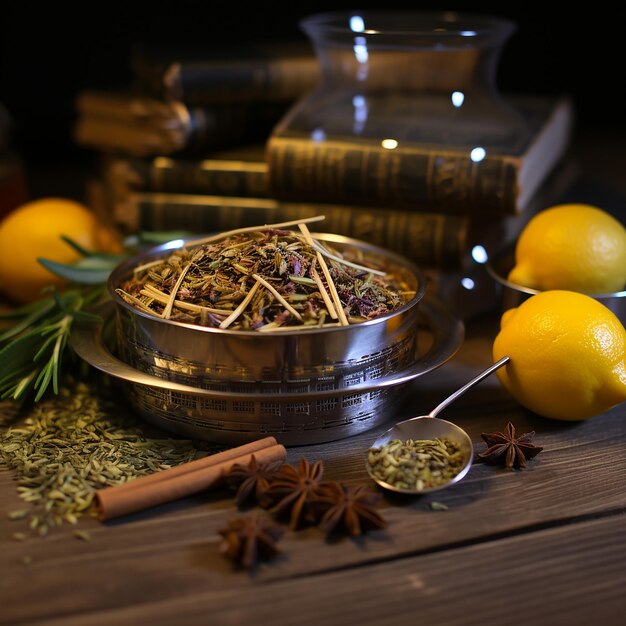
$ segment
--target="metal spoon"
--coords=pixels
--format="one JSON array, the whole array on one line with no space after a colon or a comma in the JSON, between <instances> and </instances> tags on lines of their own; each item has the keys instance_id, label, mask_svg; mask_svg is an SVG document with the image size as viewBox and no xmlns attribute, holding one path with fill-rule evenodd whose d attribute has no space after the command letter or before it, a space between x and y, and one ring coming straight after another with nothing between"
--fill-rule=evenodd
<instances>
[{"instance_id":1,"label":"metal spoon","mask_svg":"<svg viewBox=\"0 0 626 626\"><path fill-rule=\"evenodd\" d=\"M367 461L366 466L368 473L373 480L385 489L401 493L414 494L423 494L444 488L461 480L468 472L471 466L474 454L472 442L465 430L450 422L436 417L439 413L467 391L507 363L511 359L505 356L477 376L447 398L431 411L428 415L418 416L399 422L376 439L370 448L379 448L393 440L399 439L404 442L410 439L415 440L431 440L437 438L447 438L458 443L461 447L463 458L463 463L459 472L447 482L434 487L419 489L410 489L398 487L383 480L374 474L372 466Z\"/></svg>"}]
</instances>

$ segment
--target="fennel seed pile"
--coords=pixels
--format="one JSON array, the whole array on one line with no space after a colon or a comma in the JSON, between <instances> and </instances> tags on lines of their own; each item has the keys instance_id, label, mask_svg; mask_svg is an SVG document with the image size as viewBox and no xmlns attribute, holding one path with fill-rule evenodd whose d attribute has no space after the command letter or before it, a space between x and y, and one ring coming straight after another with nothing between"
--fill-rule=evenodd
<instances>
[{"instance_id":1,"label":"fennel seed pile","mask_svg":"<svg viewBox=\"0 0 626 626\"><path fill-rule=\"evenodd\" d=\"M117 293L127 302L142 311L164 318L204 326L235 329L269 331L287 327L307 326L344 325L361 322L395 311L414 296L414 292L401 277L386 273L384 268L376 267L373 259L366 258L357 250L338 251L313 239L310 233L268 228L235 234L220 240L201 243L169 253L166 257L145 264L134 269L133 276L117 289Z\"/></svg>"},{"instance_id":2,"label":"fennel seed pile","mask_svg":"<svg viewBox=\"0 0 626 626\"><path fill-rule=\"evenodd\" d=\"M0 429L0 464L5 465L16 475L19 495L29 506L24 509L6 512L11 519L23 519L29 516L29 525L33 532L44 536L52 526L58 526L66 522L75 524L82 515L95 515L94 496L97 489L125 482L139 476L156 472L193 459L198 451L193 442L186 440L147 437L141 425L127 414L119 415L119 408L93 394L85 383L77 383L70 388L65 387L60 390L60 395L38 402L27 417L14 425Z\"/></svg>"}]
</instances>

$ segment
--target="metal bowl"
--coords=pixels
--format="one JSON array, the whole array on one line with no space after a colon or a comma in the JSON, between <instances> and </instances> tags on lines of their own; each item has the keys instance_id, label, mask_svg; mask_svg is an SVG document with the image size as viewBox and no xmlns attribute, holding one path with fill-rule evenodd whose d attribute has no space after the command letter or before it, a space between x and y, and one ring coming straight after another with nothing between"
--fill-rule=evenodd
<instances>
[{"instance_id":1,"label":"metal bowl","mask_svg":"<svg viewBox=\"0 0 626 626\"><path fill-rule=\"evenodd\" d=\"M514 266L515 256L515 245L505 249L499 254L490 259L485 266L488 273L497 283L503 311L516 307L533 295L540 294L540 290L532 289L510 282L506 278ZM624 325L626 325L626 290L617 292L604 294L593 294L592 297L600 302L613 312Z\"/></svg>"},{"instance_id":2,"label":"metal bowl","mask_svg":"<svg viewBox=\"0 0 626 626\"><path fill-rule=\"evenodd\" d=\"M374 259L388 270L399 274L416 293L412 300L393 313L365 322L344 327L305 329L301 327L278 333L211 328L167 320L141 311L126 302L115 291L131 276L134 268L183 246L185 242L160 246L125 262L113 271L108 282L109 293L116 304L118 347L120 358L139 370L174 381L210 389L246 393L262 389L268 393L305 393L331 388L338 388L389 375L411 364L415 357L418 309L425 291L425 282L416 266L401 257L380 248L341 236L323 234L315 237L329 242L342 252L351 247Z\"/></svg>"},{"instance_id":3,"label":"metal bowl","mask_svg":"<svg viewBox=\"0 0 626 626\"><path fill-rule=\"evenodd\" d=\"M72 334L72 345L77 354L86 362L120 382L123 394L137 412L149 422L178 435L232 445L271 435L285 445L303 445L335 440L358 434L385 422L396 415L410 389L410 383L445 363L456 353L464 338L464 324L450 314L439 301L427 297L421 303L418 325L420 330L413 364L392 375L338 388L330 387L306 393L297 392L269 393L261 387L249 392L207 389L172 381L142 372L117 358L105 337L115 333L115 304L109 300L94 310L104 321L95 331L92 325L77 325Z\"/></svg>"},{"instance_id":4,"label":"metal bowl","mask_svg":"<svg viewBox=\"0 0 626 626\"><path fill-rule=\"evenodd\" d=\"M271 432L287 445L325 441L356 434L385 421L404 398L400 386L448 359L459 347L463 333L462 324L441 310L437 314L440 319L429 323L441 330L435 352L423 363L419 344L420 312L425 290L425 282L418 268L405 258L379 247L338 235L316 233L315 237L330 243L339 250L353 248L382 264L386 269L400 274L416 293L413 299L394 312L366 322L343 327L302 329L269 334L252 331L209 328L162 319L140 311L120 298L115 291L130 275L134 268L189 242L164 244L125 262L112 272L108 285L115 312L115 331L119 360L125 367L122 377L132 383L127 389L131 403L145 417L179 433L230 444L250 440ZM81 354L96 366L103 363L103 355ZM84 353L94 352L93 346L81 346L79 340L78 350Z\"/></svg>"}]
</instances>

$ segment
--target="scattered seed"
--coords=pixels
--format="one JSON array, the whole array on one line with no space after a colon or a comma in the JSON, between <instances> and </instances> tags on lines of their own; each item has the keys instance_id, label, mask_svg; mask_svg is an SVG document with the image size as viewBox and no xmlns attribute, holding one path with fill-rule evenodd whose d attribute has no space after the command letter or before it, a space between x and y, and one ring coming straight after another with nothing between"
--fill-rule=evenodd
<instances>
[{"instance_id":1,"label":"scattered seed","mask_svg":"<svg viewBox=\"0 0 626 626\"><path fill-rule=\"evenodd\" d=\"M84 541L91 541L92 538L90 533L86 531L80 530L75 530L73 533L75 537Z\"/></svg>"},{"instance_id":2,"label":"scattered seed","mask_svg":"<svg viewBox=\"0 0 626 626\"><path fill-rule=\"evenodd\" d=\"M435 501L434 501L429 504L431 510L445 511L450 509L449 508L446 504L445 504Z\"/></svg>"},{"instance_id":3,"label":"scattered seed","mask_svg":"<svg viewBox=\"0 0 626 626\"><path fill-rule=\"evenodd\" d=\"M191 441L146 437L144 424L130 415L119 415L119 406L94 394L84 383L73 383L71 388L62 388L59 394L36 404L28 417L13 425L0 428L0 464L14 471L17 476L17 492L21 499L33 505L33 509L21 509L8 512L7 517L13 520L24 519L30 515L29 528L37 534L44 535L52 528L65 522L75 524L81 516L92 512L95 491L99 488L115 484L192 460L200 448Z\"/></svg>"}]
</instances>

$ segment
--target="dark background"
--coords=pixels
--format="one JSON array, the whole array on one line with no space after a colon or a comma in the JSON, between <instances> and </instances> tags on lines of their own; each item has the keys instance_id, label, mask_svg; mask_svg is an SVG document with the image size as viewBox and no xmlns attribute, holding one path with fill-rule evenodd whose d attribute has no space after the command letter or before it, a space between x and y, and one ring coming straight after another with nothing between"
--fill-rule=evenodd
<instances>
[{"instance_id":1,"label":"dark background","mask_svg":"<svg viewBox=\"0 0 626 626\"><path fill-rule=\"evenodd\" d=\"M130 57L133 46L142 43L188 44L193 42L231 45L245 42L305 38L297 23L303 16L322 11L361 8L407 8L403 5L293 2L285 5L279 3L203 2L182 0L177 2L134 3L114 1L70 6L55 3L42 6L33 2L6 2L1 10L0 100L8 110L14 122L13 145L23 158L29 171L88 162L91 155L73 145L71 137L75 97L81 89L126 86L131 78ZM546 94L567 93L573 97L577 114L577 133L599 132L612 136L624 133L622 90L624 76L621 23L612 10L595 3L580 14L568 9L564 11L545 2L543 6L494 2L451 2L422 4L414 7L425 10L451 10L498 15L514 20L519 27L504 49L499 68L498 84L502 90Z\"/></svg>"}]
</instances>

